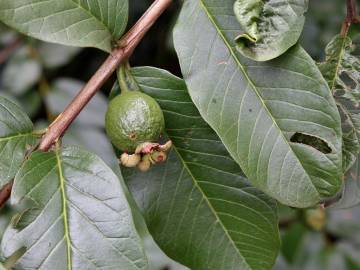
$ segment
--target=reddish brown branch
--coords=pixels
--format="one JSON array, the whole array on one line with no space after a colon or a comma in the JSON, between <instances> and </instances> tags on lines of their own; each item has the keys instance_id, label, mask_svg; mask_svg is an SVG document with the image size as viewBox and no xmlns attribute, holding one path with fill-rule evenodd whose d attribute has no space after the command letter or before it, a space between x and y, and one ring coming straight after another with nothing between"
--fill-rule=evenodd
<instances>
[{"instance_id":1,"label":"reddish brown branch","mask_svg":"<svg viewBox=\"0 0 360 270\"><path fill-rule=\"evenodd\" d=\"M356 0L346 0L347 6L347 14L342 26L341 32L341 36L346 37L350 28L351 24L355 23L359 23L360 20L359 19L357 11L357 7Z\"/></svg>"},{"instance_id":2,"label":"reddish brown branch","mask_svg":"<svg viewBox=\"0 0 360 270\"><path fill-rule=\"evenodd\" d=\"M0 51L0 65L4 63L15 51L21 44L22 43L22 39L21 38L17 38L12 41L4 48Z\"/></svg>"},{"instance_id":3,"label":"reddish brown branch","mask_svg":"<svg viewBox=\"0 0 360 270\"><path fill-rule=\"evenodd\" d=\"M91 99L121 63L129 58L146 33L171 3L173 0L155 0L151 6L139 20L119 42L119 46L112 51L110 55L101 66L85 86L59 116L49 127L40 142L38 149L46 152L53 144L61 138L67 129ZM0 207L5 204L11 193L12 183L8 183L0 192Z\"/></svg>"}]
</instances>

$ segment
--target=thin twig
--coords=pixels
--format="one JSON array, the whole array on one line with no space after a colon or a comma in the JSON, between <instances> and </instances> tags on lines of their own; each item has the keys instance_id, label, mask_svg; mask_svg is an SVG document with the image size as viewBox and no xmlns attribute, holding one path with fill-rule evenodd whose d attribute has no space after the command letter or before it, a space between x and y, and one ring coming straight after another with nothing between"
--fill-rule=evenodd
<instances>
[{"instance_id":1,"label":"thin twig","mask_svg":"<svg viewBox=\"0 0 360 270\"><path fill-rule=\"evenodd\" d=\"M341 32L341 36L344 37L346 37L350 28L350 26L354 23L359 23L359 19L357 11L357 7L356 0L346 0L347 8L347 14L342 26Z\"/></svg>"},{"instance_id":2,"label":"thin twig","mask_svg":"<svg viewBox=\"0 0 360 270\"><path fill-rule=\"evenodd\" d=\"M0 65L7 61L7 60L16 50L22 43L22 39L20 38L15 38L14 40L10 42L7 46L0 51Z\"/></svg>"},{"instance_id":3,"label":"thin twig","mask_svg":"<svg viewBox=\"0 0 360 270\"><path fill-rule=\"evenodd\" d=\"M155 0L154 2L138 21L124 36L118 43L118 47L116 47L105 61L80 92L58 117L49 127L40 142L38 149L46 152L51 146L61 138L67 129L91 99L112 74L121 63L125 61L130 57L134 50L146 33L166 9L172 2L172 0ZM0 191L0 207L4 205L10 196L12 186L12 182L5 186Z\"/></svg>"}]
</instances>

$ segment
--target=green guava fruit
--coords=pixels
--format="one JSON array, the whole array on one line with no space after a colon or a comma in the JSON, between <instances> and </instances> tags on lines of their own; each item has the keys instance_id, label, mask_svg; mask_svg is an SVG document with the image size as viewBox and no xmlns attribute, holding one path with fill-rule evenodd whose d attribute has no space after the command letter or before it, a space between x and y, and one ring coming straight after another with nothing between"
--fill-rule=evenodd
<instances>
[{"instance_id":1,"label":"green guava fruit","mask_svg":"<svg viewBox=\"0 0 360 270\"><path fill-rule=\"evenodd\" d=\"M137 146L145 142L156 142L158 141L165 126L164 115L158 103L151 97L139 91L128 91L114 98L109 104L105 119L105 126L107 134L114 146L120 150L126 152L134 152Z\"/></svg>"}]
</instances>

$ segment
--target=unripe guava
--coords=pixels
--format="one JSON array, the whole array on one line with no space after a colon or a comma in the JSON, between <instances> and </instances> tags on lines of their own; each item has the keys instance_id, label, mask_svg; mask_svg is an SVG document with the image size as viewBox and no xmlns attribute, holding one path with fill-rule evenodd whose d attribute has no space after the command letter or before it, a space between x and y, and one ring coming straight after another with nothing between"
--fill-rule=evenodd
<instances>
[{"instance_id":1,"label":"unripe guava","mask_svg":"<svg viewBox=\"0 0 360 270\"><path fill-rule=\"evenodd\" d=\"M126 152L134 152L137 146L146 142L157 142L159 139L165 125L163 113L157 102L151 97L139 91L128 91L114 98L109 104L105 120L105 126L107 134L114 146L120 150Z\"/></svg>"}]
</instances>

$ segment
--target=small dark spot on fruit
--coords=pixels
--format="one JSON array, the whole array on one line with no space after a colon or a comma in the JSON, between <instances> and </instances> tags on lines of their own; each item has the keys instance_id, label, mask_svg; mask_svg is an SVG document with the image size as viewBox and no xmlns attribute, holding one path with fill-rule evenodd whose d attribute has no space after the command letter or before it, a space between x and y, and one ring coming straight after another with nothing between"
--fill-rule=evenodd
<instances>
[{"instance_id":1,"label":"small dark spot on fruit","mask_svg":"<svg viewBox=\"0 0 360 270\"><path fill-rule=\"evenodd\" d=\"M216 99L212 99L212 103L216 104L217 102L217 100Z\"/></svg>"},{"instance_id":2,"label":"small dark spot on fruit","mask_svg":"<svg viewBox=\"0 0 360 270\"><path fill-rule=\"evenodd\" d=\"M131 132L133 133L130 133L129 138L132 140L136 140L137 136L135 132Z\"/></svg>"},{"instance_id":3,"label":"small dark spot on fruit","mask_svg":"<svg viewBox=\"0 0 360 270\"><path fill-rule=\"evenodd\" d=\"M254 110L250 109L249 108L249 112L252 112Z\"/></svg>"}]
</instances>

